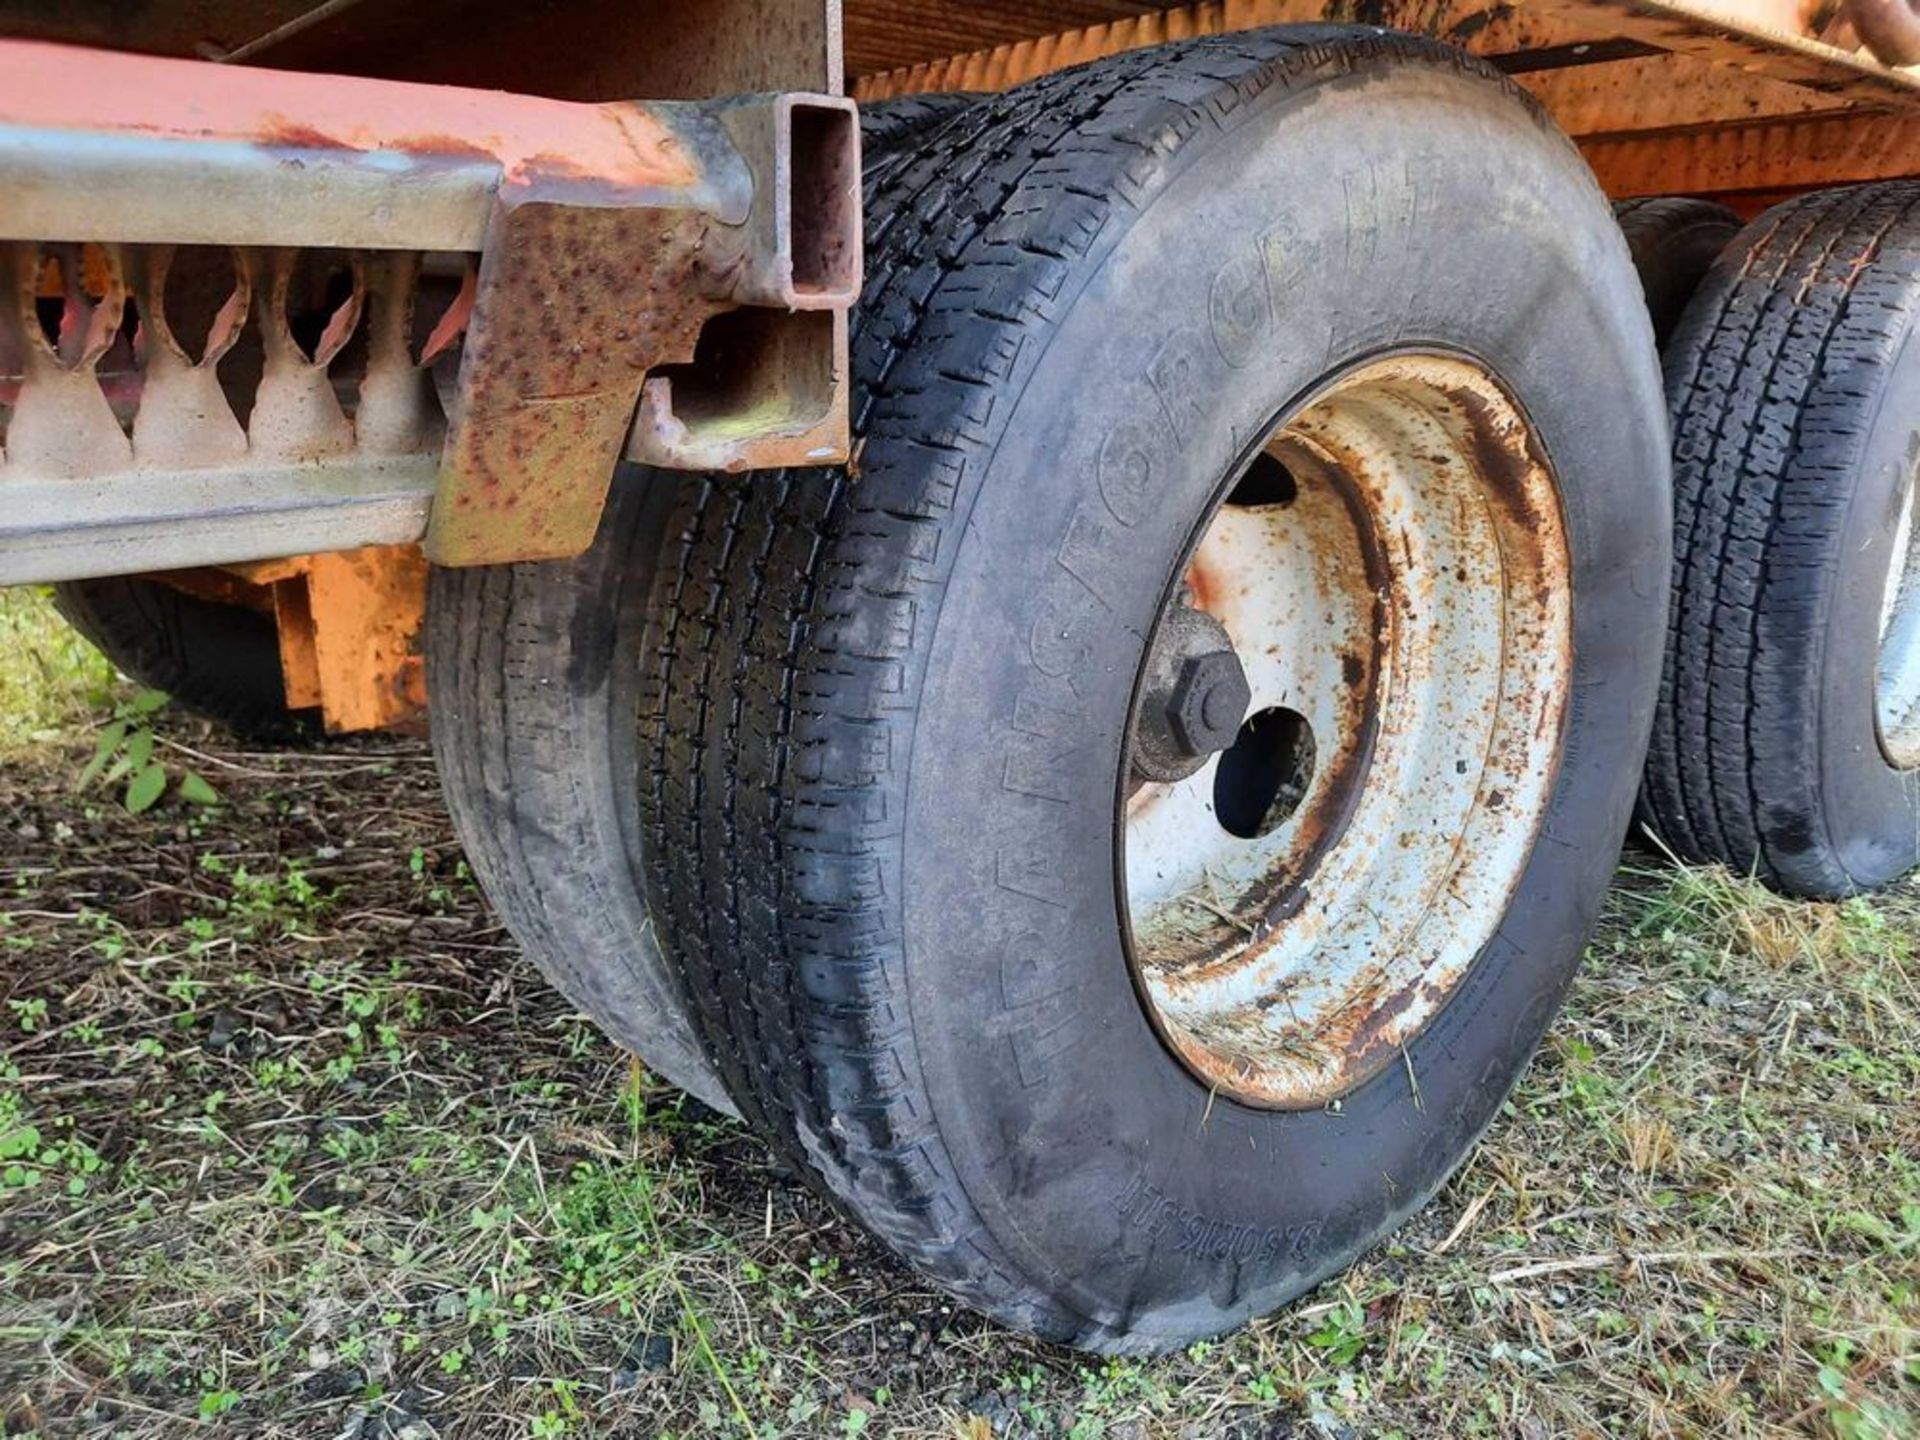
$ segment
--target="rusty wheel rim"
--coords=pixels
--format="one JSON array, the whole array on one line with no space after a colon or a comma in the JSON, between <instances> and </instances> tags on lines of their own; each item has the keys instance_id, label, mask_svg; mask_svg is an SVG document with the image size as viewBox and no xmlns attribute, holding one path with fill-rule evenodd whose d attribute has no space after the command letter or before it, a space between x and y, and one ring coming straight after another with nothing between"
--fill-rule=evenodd
<instances>
[{"instance_id":1,"label":"rusty wheel rim","mask_svg":"<svg viewBox=\"0 0 1920 1440\"><path fill-rule=\"evenodd\" d=\"M1183 580L1167 601L1138 689L1122 803L1119 869L1131 967L1154 1026L1177 1057L1215 1092L1263 1108L1300 1108L1331 1103L1397 1056L1440 1009L1498 927L1529 857L1553 786L1572 663L1568 546L1553 474L1517 405L1484 367L1457 356L1403 353L1343 373L1280 422L1202 526ZM1168 653L1219 645L1223 633L1244 676L1245 702L1218 658ZM1187 775L1167 758L1187 739Z\"/></svg>"},{"instance_id":2,"label":"rusty wheel rim","mask_svg":"<svg viewBox=\"0 0 1920 1440\"><path fill-rule=\"evenodd\" d=\"M1876 720L1880 746L1887 761L1898 770L1920 767L1920 565L1914 521L1916 477L1910 473L1906 479L1893 540L1891 563L1883 591L1876 670Z\"/></svg>"}]
</instances>

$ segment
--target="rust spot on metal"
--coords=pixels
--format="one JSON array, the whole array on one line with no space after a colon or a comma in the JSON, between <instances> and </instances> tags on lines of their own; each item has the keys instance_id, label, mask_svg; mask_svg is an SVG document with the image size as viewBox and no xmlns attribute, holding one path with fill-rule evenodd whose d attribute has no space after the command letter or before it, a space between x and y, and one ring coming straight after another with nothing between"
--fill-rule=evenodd
<instances>
[{"instance_id":1,"label":"rust spot on metal","mask_svg":"<svg viewBox=\"0 0 1920 1440\"><path fill-rule=\"evenodd\" d=\"M436 560L470 563L579 553L590 542L649 368L692 360L701 325L726 304L710 284L689 283L644 318L636 317L627 256L650 251L654 264L697 276L715 258L724 263L732 237L695 213L553 204L519 194L502 197L481 263L463 359L462 392L444 454L442 502L435 509L427 550Z\"/></svg>"},{"instance_id":2,"label":"rust spot on metal","mask_svg":"<svg viewBox=\"0 0 1920 1440\"><path fill-rule=\"evenodd\" d=\"M392 141L389 148L412 154L451 158L483 159L492 158L492 153L484 146L468 137L445 133L398 136Z\"/></svg>"},{"instance_id":3,"label":"rust spot on metal","mask_svg":"<svg viewBox=\"0 0 1920 1440\"><path fill-rule=\"evenodd\" d=\"M359 149L313 126L282 115L272 114L263 118L255 137L258 143L270 148L299 149Z\"/></svg>"},{"instance_id":4,"label":"rust spot on metal","mask_svg":"<svg viewBox=\"0 0 1920 1440\"><path fill-rule=\"evenodd\" d=\"M1197 558L1189 566L1184 579L1192 606L1204 611L1213 611L1220 598L1216 586L1202 561Z\"/></svg>"}]
</instances>

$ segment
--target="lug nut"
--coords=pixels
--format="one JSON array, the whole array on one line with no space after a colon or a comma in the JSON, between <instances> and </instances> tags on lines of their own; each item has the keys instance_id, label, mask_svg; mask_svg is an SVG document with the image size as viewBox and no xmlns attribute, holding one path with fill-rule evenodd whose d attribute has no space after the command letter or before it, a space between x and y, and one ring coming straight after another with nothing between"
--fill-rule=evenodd
<instances>
[{"instance_id":1,"label":"lug nut","mask_svg":"<svg viewBox=\"0 0 1920 1440\"><path fill-rule=\"evenodd\" d=\"M1169 783L1189 777L1202 769L1208 757L1233 743L1251 699L1249 687L1227 631L1218 619L1182 601L1169 607L1160 624L1145 665L1130 755L1130 773L1142 781Z\"/></svg>"},{"instance_id":2,"label":"lug nut","mask_svg":"<svg viewBox=\"0 0 1920 1440\"><path fill-rule=\"evenodd\" d=\"M1175 739L1188 755L1201 758L1228 747L1235 739L1251 699L1250 688L1236 654L1230 648L1203 653L1187 660L1168 700L1168 722Z\"/></svg>"}]
</instances>

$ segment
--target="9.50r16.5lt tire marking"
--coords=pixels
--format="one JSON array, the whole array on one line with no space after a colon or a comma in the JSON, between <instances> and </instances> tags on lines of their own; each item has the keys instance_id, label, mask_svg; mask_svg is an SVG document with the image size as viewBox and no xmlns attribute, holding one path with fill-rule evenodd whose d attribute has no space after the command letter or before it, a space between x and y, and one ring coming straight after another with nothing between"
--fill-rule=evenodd
<instances>
[{"instance_id":1,"label":"9.50r16.5lt tire marking","mask_svg":"<svg viewBox=\"0 0 1920 1440\"><path fill-rule=\"evenodd\" d=\"M1208 39L1133 53L984 99L946 122L868 196L868 284L853 339L858 471L689 482L649 606L652 784L643 804L649 901L741 1112L831 1196L922 1273L1013 1325L1103 1350L1163 1349L1285 1302L1412 1213L1453 1168L1494 1114L1564 994L1629 818L1659 666L1660 621L1668 572L1667 442L1652 337L1621 234L1576 152L1506 80L1422 40L1323 26ZM1188 1030L1227 1060L1217 1081L1203 1079L1129 939L1126 806L1140 765L1161 776L1204 771L1246 700L1227 661L1205 659L1206 695L1167 690L1169 749L1134 746L1157 672L1155 636L1173 623L1197 648L1158 660L1235 650L1247 694L1292 707L1332 753L1347 744L1324 692L1357 687L1359 716L1408 728L1370 748L1356 741L1349 782L1372 794L1371 757L1400 755L1440 798L1396 825L1370 810L1380 844L1414 857L1382 891L1384 937L1452 937L1370 968L1359 930L1365 897L1316 858L1340 850L1338 806L1312 809L1332 838L1320 847L1279 842L1251 883L1222 894L1238 938L1302 937L1292 919L1338 911L1346 990L1360 1009L1321 1024L1321 1011L1288 1009L1288 977L1313 973L1313 945L1295 967L1248 971ZM1396 495L1354 525L1355 551L1394 550L1375 626L1343 648L1303 614L1292 636L1257 616L1245 625L1191 571L1211 521L1270 447L1303 488ZM1410 635L1441 645L1444 659L1482 665L1473 723L1452 725L1442 686L1395 686L1418 658L1396 648ZM1300 1047L1360 1039L1361 1059L1292 1088L1283 1060ZM1503 715L1545 740L1514 784L1500 776ZM1534 522L1508 529L1485 477L1523 473ZM1285 773L1259 812L1220 813L1213 830L1268 835ZM1502 635L1539 667L1542 695L1495 658ZM1429 601L1468 597L1468 620L1422 632ZM1348 440L1385 441L1371 489ZM1447 551L1426 527L1458 514L1470 540Z\"/></svg>"}]
</instances>

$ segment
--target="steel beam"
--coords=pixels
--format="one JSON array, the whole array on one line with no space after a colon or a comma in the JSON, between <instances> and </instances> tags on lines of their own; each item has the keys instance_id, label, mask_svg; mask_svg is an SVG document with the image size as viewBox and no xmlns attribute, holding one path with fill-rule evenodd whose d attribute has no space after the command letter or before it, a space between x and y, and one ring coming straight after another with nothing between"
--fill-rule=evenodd
<instances>
[{"instance_id":1,"label":"steel beam","mask_svg":"<svg viewBox=\"0 0 1920 1440\"><path fill-rule=\"evenodd\" d=\"M0 482L0 585L49 582L84 577L184 568L416 540L424 532L436 484L437 463L431 455L379 461L361 460L275 468L253 467L171 472L161 484L148 474Z\"/></svg>"},{"instance_id":2,"label":"steel beam","mask_svg":"<svg viewBox=\"0 0 1920 1440\"><path fill-rule=\"evenodd\" d=\"M644 451L651 464L751 468L838 460L847 450L843 323L860 279L857 121L850 101L823 95L771 95L712 102L575 102L366 79L302 75L0 41L1 399L10 403L0 477L0 581L166 568L423 538L417 484L396 497L384 481L395 464L439 474L423 540L436 563L469 564L566 556L586 547L651 375ZM196 332L169 316L186 291L180 247L203 247L198 298L217 313ZM735 312L764 318L728 329L733 345L702 345L707 324ZM190 494L213 510L203 533L173 535L193 517L175 503ZM49 484L92 486L73 508Z\"/></svg>"}]
</instances>

